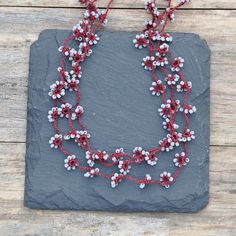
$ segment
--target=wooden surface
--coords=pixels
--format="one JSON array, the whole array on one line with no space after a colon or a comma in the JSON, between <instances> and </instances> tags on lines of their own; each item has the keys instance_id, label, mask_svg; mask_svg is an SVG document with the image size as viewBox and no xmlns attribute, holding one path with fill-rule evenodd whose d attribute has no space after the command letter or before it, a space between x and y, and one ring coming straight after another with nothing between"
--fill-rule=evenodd
<instances>
[{"instance_id":1,"label":"wooden surface","mask_svg":"<svg viewBox=\"0 0 236 236\"><path fill-rule=\"evenodd\" d=\"M0 126L0 235L103 235L187 235L231 235L236 235L236 166L236 28L236 0L193 0L189 6L177 12L177 19L175 24L169 26L168 30L197 33L203 38L207 40L212 51L211 106L210 188L210 200L208 206L200 212L193 214L142 213L138 214L107 213L101 212L51 211L31 210L23 207L24 175L24 163L26 132L26 112L29 47L32 42L36 40L40 31L51 28L64 29L70 29L79 19L83 15L77 0L58 0L54 1L42 0L0 0L0 99L1 103ZM143 9L142 0L115 0L114 9L110 11L108 30L140 30L144 20L147 16ZM106 0L101 0L101 6L105 5Z\"/></svg>"},{"instance_id":2,"label":"wooden surface","mask_svg":"<svg viewBox=\"0 0 236 236\"><path fill-rule=\"evenodd\" d=\"M70 8L75 8L82 7L78 5L78 0L51 0L53 1L45 0L0 0L0 6L15 6L19 7L23 6L34 7L52 7L59 8L57 7ZM191 5L187 5L183 7L185 8L192 9L194 8L203 9L203 8L208 9L236 9L236 1L234 0L192 0L192 1ZM136 9L139 8L143 9L143 4L144 0L115 0L113 4L112 5L113 8L132 8ZM102 7L105 7L108 1L106 0L100 0L98 5ZM165 4L165 0L158 0L159 4L159 7L163 7ZM178 3L178 0L173 0L174 3Z\"/></svg>"}]
</instances>

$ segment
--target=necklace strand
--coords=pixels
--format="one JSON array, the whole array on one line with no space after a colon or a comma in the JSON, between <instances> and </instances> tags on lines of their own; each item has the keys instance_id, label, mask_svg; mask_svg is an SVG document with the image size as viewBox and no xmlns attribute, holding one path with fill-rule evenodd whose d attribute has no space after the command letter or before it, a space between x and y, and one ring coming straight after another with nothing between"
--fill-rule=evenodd
<instances>
[{"instance_id":1,"label":"necklace strand","mask_svg":"<svg viewBox=\"0 0 236 236\"><path fill-rule=\"evenodd\" d=\"M184 59L180 57L173 58L168 43L172 42L172 36L164 31L169 21L174 22L174 11L182 6L190 0L182 0L175 6L171 8L172 0L167 0L167 8L160 13L155 0L145 0L145 9L153 18L145 22L145 28L141 33L137 35L133 41L135 47L139 49L147 48L150 54L143 59L142 65L144 69L150 72L152 80L150 91L153 96L160 96L162 100L162 105L158 110L163 120L163 127L168 133L166 137L159 141L159 146L153 148L147 151L140 147L135 147L132 154L125 152L123 148L116 149L113 153L107 154L106 151L95 150L91 147L90 136L85 125L81 119L84 110L80 103L81 98L79 81L82 76L81 65L84 60L92 54L92 47L98 43L99 38L96 32L101 26L107 24L107 17L112 1L110 0L105 11L99 9L96 5L97 0L80 0L81 3L85 5L84 19L74 26L72 35L65 39L63 45L59 49L62 55L59 68L58 68L60 79L50 86L50 93L53 106L48 113L48 119L53 125L56 134L48 141L51 147L59 150L66 156L64 165L67 170L80 170L85 172L84 177L91 177L98 176L111 180L111 187L116 187L122 180L126 179L131 181L143 188L147 185L154 184L169 188L172 183L174 183L184 166L189 162L188 153L188 142L195 138L194 131L189 130L189 115L196 111L196 107L188 104L188 95L190 94L192 83L186 80L184 75L181 70L184 64ZM159 179L152 179L151 175L147 174L141 179L135 178L130 175L131 165L138 165L145 163L151 166L155 166L158 161L157 154L163 151L170 152L173 148L183 145L183 151L175 154L173 161L176 169L172 175L169 171L165 171L161 174ZM85 151L85 156L88 166L82 165L76 155L65 150L61 144L67 140L73 140L81 148ZM69 131L62 136L58 124L59 117L68 119ZM77 96L76 104L73 106L64 100L64 95L69 92L75 92ZM118 172L106 174L94 166L97 162L101 165L108 168L118 166ZM177 132L180 126L175 123L175 118L178 112L182 112L185 124L182 132ZM166 83L157 78L156 71L160 70L164 75ZM176 92L184 92L182 103L175 98ZM77 49L67 46L71 41L78 41L79 45ZM74 122L77 122L81 129L79 131L74 128ZM170 89L170 97L167 98L167 89ZM70 61L70 67L66 66L66 61Z\"/></svg>"}]
</instances>

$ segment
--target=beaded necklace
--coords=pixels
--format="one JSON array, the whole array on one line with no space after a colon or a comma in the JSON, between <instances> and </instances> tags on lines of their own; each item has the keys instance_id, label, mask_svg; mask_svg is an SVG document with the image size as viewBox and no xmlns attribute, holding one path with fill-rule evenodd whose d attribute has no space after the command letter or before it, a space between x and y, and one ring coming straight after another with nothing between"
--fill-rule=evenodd
<instances>
[{"instance_id":1,"label":"beaded necklace","mask_svg":"<svg viewBox=\"0 0 236 236\"><path fill-rule=\"evenodd\" d=\"M162 100L162 104L158 111L163 120L163 127L167 132L167 136L159 141L159 145L149 150L145 150L141 147L135 147L131 155L122 148L117 149L113 152L109 154L105 151L95 150L92 148L90 140L91 136L81 118L84 112L84 110L80 103L81 98L79 81L82 76L81 65L92 53L92 47L98 43L99 38L96 32L101 26L107 24L107 16L112 0L109 1L106 10L100 10L96 5L97 0L79 0L86 8L84 15L83 20L73 27L73 33L69 37L65 39L63 45L58 49L62 55L58 71L61 78L50 86L50 93L53 106L48 113L48 119L53 125L56 134L48 141L51 147L59 150L65 155L64 166L67 170L78 170L84 172L84 176L91 178L95 176L102 177L105 179L110 179L112 188L116 187L122 180L128 180L134 182L142 189L147 185L154 184L169 188L172 183L174 183L184 166L189 162L188 151L188 142L195 138L194 131L189 130L189 116L196 111L196 107L192 105L188 104L188 97L192 86L192 82L186 80L184 75L181 70L184 65L184 59L180 57L173 58L168 44L172 42L172 36L165 32L166 24L174 21L174 11L182 6L190 0L182 0L176 6L171 7L172 0L167 0L167 8L160 12L155 1L156 0L145 0L145 9L151 15L152 19L145 22L145 28L141 33L137 35L133 41L135 48L140 49L145 48L149 51L149 55L144 58L141 64L150 73L152 80L150 91L153 96L159 96ZM146 164L154 167L158 161L157 154L163 151L168 152L179 146L182 146L182 150L173 156L173 161L176 168L172 174L164 170L159 179L152 179L150 174L146 174L143 178L135 178L130 174L132 165ZM68 140L73 140L85 153L85 157L87 162L87 166L82 165L76 155L65 150L62 144ZM68 119L69 131L64 134L61 133L58 124L58 120L62 118ZM94 166L98 163L106 168L117 167L117 172L108 174L104 173ZM73 106L64 99L64 95L71 92L76 92L76 102ZM176 114L181 113L185 124L183 129L179 132L179 125L175 123ZM156 71L159 70L164 74L164 82L157 78ZM183 93L183 101L175 99L175 93ZM69 42L78 41L78 48L68 46ZM77 120L81 130L75 130L74 124ZM169 97L167 97L167 90L171 91ZM71 64L66 67L66 61Z\"/></svg>"}]
</instances>

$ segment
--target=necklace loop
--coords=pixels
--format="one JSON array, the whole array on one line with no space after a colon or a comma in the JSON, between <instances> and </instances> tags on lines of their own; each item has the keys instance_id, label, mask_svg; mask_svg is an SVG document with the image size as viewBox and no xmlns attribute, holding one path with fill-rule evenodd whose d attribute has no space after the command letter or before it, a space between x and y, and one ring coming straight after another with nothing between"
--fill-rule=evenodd
<instances>
[{"instance_id":1,"label":"necklace loop","mask_svg":"<svg viewBox=\"0 0 236 236\"><path fill-rule=\"evenodd\" d=\"M85 171L84 177L91 177L98 176L111 180L111 187L116 187L122 180L127 179L137 184L142 189L147 185L153 184L160 185L167 188L174 182L184 166L189 162L188 151L188 142L195 138L194 131L189 130L189 116L196 111L196 107L192 105L188 104L188 95L190 94L192 83L186 80L182 70L185 62L182 57L173 57L169 45L172 41L172 36L168 33L164 32L168 22L174 22L174 11L189 1L187 0L181 0L178 5L171 7L171 0L168 0L167 7L164 11L160 12L154 0L145 0L145 9L151 15L152 19L145 22L145 28L139 35L138 33L133 41L135 48L140 49L147 48L149 55L144 58L141 64L151 75L152 80L150 91L153 96L158 96L162 99L162 104L158 111L163 120L163 128L168 132L166 137L159 141L159 146L155 147L150 150L145 150L141 147L135 147L132 154L127 153L123 148L116 149L113 153L108 154L107 152L93 149L90 142L91 136L82 120L84 109L80 104L80 100L81 96L79 83L82 76L81 64L92 54L92 47L98 43L100 39L96 32L101 26L107 24L107 16L112 0L110 0L105 11L99 9L96 5L96 0L80 0L81 3L85 5L84 19L73 27L73 34L64 40L63 46L58 49L62 55L60 66L58 69L60 79L50 86L50 94L53 106L48 115L49 122L52 123L56 134L49 140L51 148L59 149L66 157L64 161L64 165L67 170L77 170ZM175 154L173 162L177 170L172 174L166 170L162 172L159 179L152 179L150 174L146 174L143 178L139 179L135 178L130 175L132 165L139 165L145 163L151 166L157 165L158 159L157 154L163 151L168 152L181 145L183 150ZM75 154L66 151L62 145L66 140L72 140L81 148L85 151L85 156L88 166L83 166ZM59 128L58 123L58 118L64 118L68 120L69 130L66 134L62 135ZM117 166L118 172L109 174L105 174L96 167L96 162L107 168ZM64 95L70 92L75 92L77 96L75 105L70 104L64 99ZM183 130L179 132L179 125L175 123L176 116L179 112L183 114L185 124ZM78 49L68 46L71 41L78 41ZM183 101L174 98L176 93L183 93ZM157 77L156 72L158 69L164 76L164 81ZM81 130L76 130L73 123L77 120ZM66 66L66 61L70 61L70 66ZM171 91L168 98L167 90Z\"/></svg>"}]
</instances>

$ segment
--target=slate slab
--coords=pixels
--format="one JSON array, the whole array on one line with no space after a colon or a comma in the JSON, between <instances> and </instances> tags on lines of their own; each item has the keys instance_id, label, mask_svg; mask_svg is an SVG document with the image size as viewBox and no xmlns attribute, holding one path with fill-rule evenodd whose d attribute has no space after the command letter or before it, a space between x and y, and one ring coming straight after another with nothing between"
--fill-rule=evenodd
<instances>
[{"instance_id":1,"label":"slate slab","mask_svg":"<svg viewBox=\"0 0 236 236\"><path fill-rule=\"evenodd\" d=\"M184 57L186 61L184 71L186 78L192 80L193 88L188 102L197 106L197 113L190 118L190 128L196 132L196 139L189 144L189 151L190 163L182 172L175 183L168 190L159 186L149 186L143 190L129 181L123 181L116 189L112 189L109 182L101 178L87 179L78 171L70 172L66 171L63 165L64 158L60 152L50 149L48 142L53 133L53 129L47 118L47 114L51 106L48 94L50 85L58 78L57 69L59 63L60 55L57 50L65 37L71 32L59 30L46 30L41 33L38 40L31 45L30 56L29 87L28 96L27 141L25 191L24 203L26 207L41 209L68 209L122 211L128 212L139 211L194 212L203 208L208 202L209 124L210 51L205 41L195 34L185 33L173 33L174 41L171 46L174 55ZM147 50L136 50L131 42L136 32L100 32L101 40L94 50L93 54L83 65L83 77L81 81L81 92L82 96L81 105L86 109L83 119L92 135L92 144L96 149L112 151L119 147L123 147L130 152L136 146L141 146L146 149L154 147L166 134L162 127L162 120L157 111L161 103L160 98L155 98L150 95L149 88L151 83L150 74L142 69L140 64L143 57L147 55ZM175 167L172 162L175 151L168 153L162 153L157 166L153 167L142 166L132 168L132 174L136 177L143 177L145 173L150 173L153 178L158 177L163 170L173 171ZM78 150L77 146L71 143L66 147L76 152L80 160L84 159L84 154ZM65 123L61 122L60 126L65 128Z\"/></svg>"}]
</instances>

